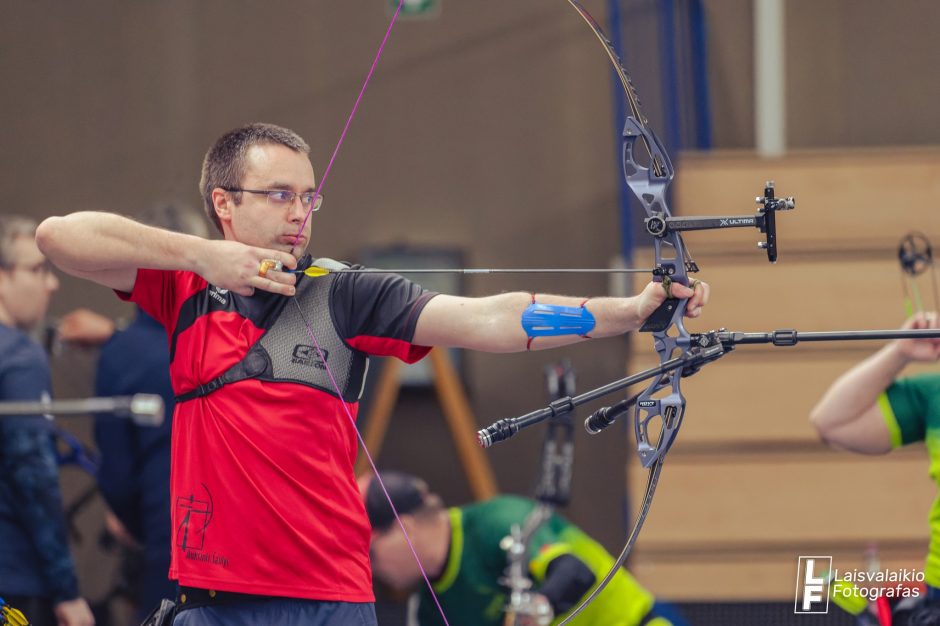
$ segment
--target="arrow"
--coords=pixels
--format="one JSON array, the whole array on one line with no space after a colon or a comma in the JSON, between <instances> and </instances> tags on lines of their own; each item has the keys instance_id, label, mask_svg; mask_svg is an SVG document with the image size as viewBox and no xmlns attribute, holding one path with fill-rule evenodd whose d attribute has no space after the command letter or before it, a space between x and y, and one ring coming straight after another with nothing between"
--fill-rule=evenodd
<instances>
[{"instance_id":1,"label":"arrow","mask_svg":"<svg viewBox=\"0 0 940 626\"><path fill-rule=\"evenodd\" d=\"M591 273L623 274L630 273L653 273L653 268L467 268L429 269L425 268L405 269L350 268L336 270L315 266L302 270L283 270L287 273L302 274L312 277L321 277L329 274L346 273L379 273L402 274L436 274L451 273L467 275L474 274L560 274Z\"/></svg>"}]
</instances>

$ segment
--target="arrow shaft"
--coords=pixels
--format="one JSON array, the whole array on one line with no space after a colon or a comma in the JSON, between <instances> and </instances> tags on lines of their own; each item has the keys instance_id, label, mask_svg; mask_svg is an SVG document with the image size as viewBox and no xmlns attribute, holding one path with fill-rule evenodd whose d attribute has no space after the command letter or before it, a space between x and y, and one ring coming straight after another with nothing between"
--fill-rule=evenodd
<instances>
[{"instance_id":1,"label":"arrow shaft","mask_svg":"<svg viewBox=\"0 0 940 626\"><path fill-rule=\"evenodd\" d=\"M591 273L614 274L644 273L649 274L653 273L653 268L435 268L382 269L370 268L349 268L337 270L326 270L326 273L383 273L406 274L438 274L451 273L468 275L473 274L574 274ZM290 273L304 273L305 270L295 270Z\"/></svg>"}]
</instances>

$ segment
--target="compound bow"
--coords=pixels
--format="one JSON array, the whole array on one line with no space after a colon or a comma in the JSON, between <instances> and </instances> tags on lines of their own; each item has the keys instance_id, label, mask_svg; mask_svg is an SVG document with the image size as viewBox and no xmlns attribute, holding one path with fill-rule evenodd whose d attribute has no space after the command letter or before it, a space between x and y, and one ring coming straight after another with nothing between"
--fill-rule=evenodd
<instances>
[{"instance_id":1,"label":"compound bow","mask_svg":"<svg viewBox=\"0 0 940 626\"><path fill-rule=\"evenodd\" d=\"M640 330L652 334L660 366L577 397L557 399L547 409L509 420L502 420L479 432L480 445L487 447L511 436L521 428L570 410L577 405L649 378L653 379L647 389L600 416L591 415L586 426L597 433L624 412L634 408L634 427L640 461L649 471L647 486L634 526L620 555L609 572L590 594L561 624L567 624L599 594L625 562L647 516L666 454L674 441L684 415L686 402L681 390L681 379L697 370L703 363L719 358L725 349L719 341L698 346L682 323L687 301L669 297L651 316ZM681 231L726 228L756 227L767 237L757 245L766 251L770 263L777 259L775 212L795 207L793 198L779 199L775 197L773 183L766 183L763 197L758 198L759 209L754 216L726 216L683 218L673 217L668 207L666 191L674 176L673 166L661 141L649 125L630 77L612 44L598 23L578 1L567 0L594 33L610 61L624 91L629 108L622 134L623 174L627 184L640 202L646 214L645 223L647 233L653 237L654 253L653 281L662 283L668 294L670 283L690 286L689 274L699 271L683 241ZM659 437L650 438L650 425L659 422Z\"/></svg>"},{"instance_id":2,"label":"compound bow","mask_svg":"<svg viewBox=\"0 0 940 626\"><path fill-rule=\"evenodd\" d=\"M940 331L931 329L822 332L800 332L790 329L756 333L731 332L724 329L691 335L682 324L686 301L668 298L640 330L653 334L655 348L660 357L659 365L577 396L557 399L544 408L516 418L501 420L478 432L480 445L488 447L513 435L520 429L567 412L580 405L648 379L653 379L645 391L614 405L598 410L585 420L585 428L595 435L632 409L638 456L643 466L650 470L647 485L634 525L618 558L608 573L591 592L559 625L569 624L603 590L626 560L638 536L650 508L665 456L674 441L684 415L686 403L680 387L681 378L695 373L704 365L732 351L737 344L771 344L775 346L791 346L801 341L834 341L940 337ZM576 0L567 0L591 28L604 48L626 94L630 109L623 130L623 172L628 185L640 201L647 215L645 221L647 233L653 237L655 256L653 280L664 283L677 282L689 287L689 273L699 271L682 240L680 231L754 226L767 236L759 247L766 250L770 263L777 259L775 212L796 206L792 198L776 199L772 181L766 184L763 196L757 198L759 209L755 216L680 218L672 217L667 207L665 192L673 176L672 165L662 145L643 114L632 83L611 43L595 20ZM932 257L930 249L917 240L902 246L899 255L903 265L919 269ZM648 168L637 162L638 143L649 157ZM650 423L659 422L659 438L650 439Z\"/></svg>"}]
</instances>

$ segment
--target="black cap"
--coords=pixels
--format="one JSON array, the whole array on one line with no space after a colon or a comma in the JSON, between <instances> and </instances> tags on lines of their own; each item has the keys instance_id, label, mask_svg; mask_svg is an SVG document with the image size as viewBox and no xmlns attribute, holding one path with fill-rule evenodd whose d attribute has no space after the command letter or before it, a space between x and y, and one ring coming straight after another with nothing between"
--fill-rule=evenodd
<instances>
[{"instance_id":1,"label":"black cap","mask_svg":"<svg viewBox=\"0 0 940 626\"><path fill-rule=\"evenodd\" d=\"M401 472L393 471L381 471L380 477L399 515L408 514L418 509L424 504L428 489L427 483L415 476ZM382 531L388 528L395 520L395 515L379 482L374 476L366 489L365 506L368 517L374 530Z\"/></svg>"}]
</instances>

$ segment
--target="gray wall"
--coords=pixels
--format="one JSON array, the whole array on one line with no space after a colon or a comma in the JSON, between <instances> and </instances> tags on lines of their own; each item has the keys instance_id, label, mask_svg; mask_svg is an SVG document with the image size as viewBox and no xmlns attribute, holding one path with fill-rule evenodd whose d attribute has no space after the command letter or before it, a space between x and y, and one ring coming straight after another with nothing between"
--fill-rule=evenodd
<instances>
[{"instance_id":1,"label":"gray wall","mask_svg":"<svg viewBox=\"0 0 940 626\"><path fill-rule=\"evenodd\" d=\"M618 250L617 175L608 65L592 35L563 1L460 2L446 0L439 20L400 22L396 27L326 185L324 210L314 217L312 249L316 254L353 260L365 247L395 243L462 247L469 267L604 266ZM199 207L196 187L202 154L217 135L246 121L267 120L294 128L310 141L315 169L322 173L389 19L382 1L101 2L2 2L0 29L0 182L6 211L43 216L83 209L102 209L134 214L157 199L177 199ZM931 32L940 19L940 4L927 0L791 0L786 4L788 141L798 148L939 143L940 125L933 123L938 55ZM751 7L747 0L708 0L711 96L717 147L750 149L753 143ZM469 498L432 397L416 392L404 397L381 462L433 476L437 487L451 502ZM631 444L618 433L589 439L579 433L573 518L613 548L622 537L623 458ZM542 366L561 353L498 356L466 354L466 382L480 423L529 411L543 404ZM623 2L628 63L654 126L661 129L654 14L643 2ZM626 338L581 345L568 350L584 390L624 374ZM533 479L540 432L532 431L489 453L504 491L527 491ZM607 293L602 276L471 279L466 293L476 295L516 289L595 295ZM129 311L105 290L67 279L52 313L86 305L116 317ZM91 372L72 369L57 380L61 396L83 392ZM602 18L604 2L586 3Z\"/></svg>"},{"instance_id":2,"label":"gray wall","mask_svg":"<svg viewBox=\"0 0 940 626\"><path fill-rule=\"evenodd\" d=\"M934 122L940 85L937 74L940 57L936 44L936 30L940 22L940 5L932 0L785 0L787 142L791 148L819 148L896 145L936 145L940 140L940 126ZM709 75L717 147L751 149L754 145L752 0L705 0L709 22Z\"/></svg>"}]
</instances>

